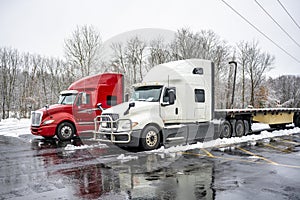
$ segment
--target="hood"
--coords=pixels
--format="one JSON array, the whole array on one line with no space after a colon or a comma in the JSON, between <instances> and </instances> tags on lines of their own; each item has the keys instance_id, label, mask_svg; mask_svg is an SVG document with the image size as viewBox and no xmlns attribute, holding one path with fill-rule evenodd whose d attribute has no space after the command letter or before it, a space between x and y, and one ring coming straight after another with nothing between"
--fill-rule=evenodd
<instances>
[{"instance_id":1,"label":"hood","mask_svg":"<svg viewBox=\"0 0 300 200\"><path fill-rule=\"evenodd\" d=\"M62 112L63 109L68 108L72 108L73 105L56 104L55 104L54 105L50 105L47 110L48 110L48 112L50 115L54 114L58 112ZM46 108L44 107L42 108L37 111L41 111L45 113L46 112Z\"/></svg>"},{"instance_id":2,"label":"hood","mask_svg":"<svg viewBox=\"0 0 300 200\"><path fill-rule=\"evenodd\" d=\"M123 114L126 112L129 107L129 103L133 103L131 102L127 102L114 106L103 111L102 115L109 114L119 114L120 119L121 118L125 117L125 118L137 112L146 111L152 110L153 108L158 106L159 104L159 102L154 102L138 101L134 101L135 105L135 106L130 108L129 113L126 115Z\"/></svg>"}]
</instances>

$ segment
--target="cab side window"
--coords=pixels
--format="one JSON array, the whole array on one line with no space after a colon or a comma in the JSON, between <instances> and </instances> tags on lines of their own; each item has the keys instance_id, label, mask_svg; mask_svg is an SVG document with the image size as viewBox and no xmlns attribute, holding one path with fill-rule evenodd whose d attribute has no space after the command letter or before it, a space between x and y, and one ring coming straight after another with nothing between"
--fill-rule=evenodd
<instances>
[{"instance_id":1,"label":"cab side window","mask_svg":"<svg viewBox=\"0 0 300 200\"><path fill-rule=\"evenodd\" d=\"M108 95L106 99L107 105L112 106L118 105L117 104L117 96L114 96Z\"/></svg>"},{"instance_id":2,"label":"cab side window","mask_svg":"<svg viewBox=\"0 0 300 200\"><path fill-rule=\"evenodd\" d=\"M204 103L205 101L205 90L201 89L195 89L195 102L200 103Z\"/></svg>"},{"instance_id":3,"label":"cab side window","mask_svg":"<svg viewBox=\"0 0 300 200\"><path fill-rule=\"evenodd\" d=\"M163 99L163 103L168 103L169 101L169 95L168 94L170 90L173 90L175 94L175 101L176 99L176 88L174 87L170 88L166 88L164 92Z\"/></svg>"},{"instance_id":4,"label":"cab side window","mask_svg":"<svg viewBox=\"0 0 300 200\"><path fill-rule=\"evenodd\" d=\"M80 93L77 99L76 105L78 106L83 105L89 105L91 102L91 95L86 93Z\"/></svg>"}]
</instances>

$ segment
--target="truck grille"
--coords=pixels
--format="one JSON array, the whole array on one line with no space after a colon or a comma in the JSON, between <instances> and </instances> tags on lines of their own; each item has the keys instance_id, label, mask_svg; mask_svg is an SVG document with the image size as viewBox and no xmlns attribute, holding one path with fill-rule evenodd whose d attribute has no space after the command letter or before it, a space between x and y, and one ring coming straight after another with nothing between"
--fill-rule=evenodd
<instances>
[{"instance_id":1,"label":"truck grille","mask_svg":"<svg viewBox=\"0 0 300 200\"><path fill-rule=\"evenodd\" d=\"M38 111L35 111L31 112L31 125L34 126L40 126L42 118L43 113Z\"/></svg>"},{"instance_id":2,"label":"truck grille","mask_svg":"<svg viewBox=\"0 0 300 200\"><path fill-rule=\"evenodd\" d=\"M117 128L117 122L115 122L119 119L119 115L117 114L104 114L106 115L102 117L102 120L103 122L107 121L108 123L106 124L106 128L112 128L111 126L110 119L109 117L112 117L111 118L113 122L113 128ZM104 117L106 116L110 116L108 117Z\"/></svg>"}]
</instances>

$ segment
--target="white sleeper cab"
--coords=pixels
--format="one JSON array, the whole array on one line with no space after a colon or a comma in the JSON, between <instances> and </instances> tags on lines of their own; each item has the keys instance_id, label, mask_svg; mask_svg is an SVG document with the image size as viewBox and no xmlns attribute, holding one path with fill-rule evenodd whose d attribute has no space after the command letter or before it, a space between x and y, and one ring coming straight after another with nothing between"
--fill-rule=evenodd
<instances>
[{"instance_id":1,"label":"white sleeper cab","mask_svg":"<svg viewBox=\"0 0 300 200\"><path fill-rule=\"evenodd\" d=\"M257 116L269 110L258 109L224 110L215 110L214 105L214 65L210 60L192 59L188 59L161 64L152 68L147 74L142 82L133 86L134 90L130 101L112 107L103 111L101 116L98 116L95 120L95 126L94 139L105 142L111 142L123 147L140 147L145 150L155 149L162 145L168 146L172 145L193 143L198 141L211 140L220 137L242 136L251 132L251 124L254 118L254 113ZM288 110L292 115L290 120L279 123L284 124L291 123L296 120L295 125L300 125L299 109ZM284 109L281 111L274 109L279 112L289 112Z\"/></svg>"}]
</instances>

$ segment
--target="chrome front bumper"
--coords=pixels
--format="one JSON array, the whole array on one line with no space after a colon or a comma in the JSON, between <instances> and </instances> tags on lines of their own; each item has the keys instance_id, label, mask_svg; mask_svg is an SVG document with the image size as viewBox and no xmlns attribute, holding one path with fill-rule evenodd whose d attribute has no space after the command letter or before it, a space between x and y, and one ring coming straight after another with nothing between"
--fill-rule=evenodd
<instances>
[{"instance_id":1,"label":"chrome front bumper","mask_svg":"<svg viewBox=\"0 0 300 200\"><path fill-rule=\"evenodd\" d=\"M94 140L100 141L103 142L110 142L120 144L125 144L130 142L131 141L132 129L132 121L129 119L121 119L113 120L111 116L109 115L100 115L102 116L97 116L94 120L95 127L94 134ZM123 127L120 127L120 125L125 124L128 123L129 127L124 129Z\"/></svg>"}]
</instances>

